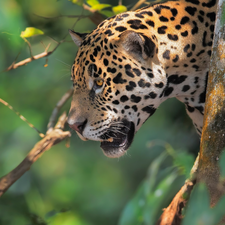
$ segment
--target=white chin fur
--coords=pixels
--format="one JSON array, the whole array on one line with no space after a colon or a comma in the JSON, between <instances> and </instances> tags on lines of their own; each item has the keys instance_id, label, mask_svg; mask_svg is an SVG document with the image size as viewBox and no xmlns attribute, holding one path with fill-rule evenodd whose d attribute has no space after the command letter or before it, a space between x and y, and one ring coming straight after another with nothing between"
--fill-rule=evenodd
<instances>
[{"instance_id":1,"label":"white chin fur","mask_svg":"<svg viewBox=\"0 0 225 225\"><path fill-rule=\"evenodd\" d=\"M87 141L88 139L84 137L78 132L76 132L80 139L84 141Z\"/></svg>"},{"instance_id":2,"label":"white chin fur","mask_svg":"<svg viewBox=\"0 0 225 225\"><path fill-rule=\"evenodd\" d=\"M120 151L116 152L115 151L111 152L106 152L103 150L104 155L109 158L118 158L122 156L126 153L126 151L122 151L124 152Z\"/></svg>"}]
</instances>

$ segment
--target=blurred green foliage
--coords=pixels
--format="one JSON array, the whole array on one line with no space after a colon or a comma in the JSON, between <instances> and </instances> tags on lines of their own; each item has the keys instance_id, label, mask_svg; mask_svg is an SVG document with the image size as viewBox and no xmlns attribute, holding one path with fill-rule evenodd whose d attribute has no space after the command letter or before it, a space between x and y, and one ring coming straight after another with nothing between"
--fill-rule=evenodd
<instances>
[{"instance_id":1,"label":"blurred green foliage","mask_svg":"<svg viewBox=\"0 0 225 225\"><path fill-rule=\"evenodd\" d=\"M140 224L142 220L149 224L161 214L162 208L167 206L184 181L192 162L192 154L197 155L199 141L191 122L185 112L184 105L173 99L162 104L153 117L146 122L137 134L131 147L125 156L119 159L108 159L102 153L98 143L92 142L83 142L73 133L70 148L66 148L64 143L58 144L40 158L25 175L20 178L0 199L0 224L7 225L39 224L84 225L106 225L125 224L132 220ZM56 44L54 40L60 41L75 23L75 30L79 32L88 32L96 27L88 18L81 19L62 17L47 19L42 17L56 17L60 15L88 15L90 12L84 12L81 6L72 3L79 1L33 0L2 0L0 4L0 72L8 67L20 52L17 62L29 57L29 49L20 35L27 27L34 27L43 31L44 35L29 38L34 55L43 52L46 46L51 43L50 51ZM59 99L71 86L70 75L70 68L73 62L77 49L68 36L68 42L62 44L48 59L48 67L43 66L47 63L45 58L35 61L17 69L0 74L0 97L9 103L39 129L44 133L52 110ZM22 161L29 151L40 138L36 132L29 127L5 106L0 105L0 176L5 175ZM103 4L109 4L114 7L119 5L117 1L106 0ZM129 8L136 2L128 0L122 3ZM125 9L112 8L111 14ZM68 102L62 110L68 111L70 103ZM168 150L165 143L169 143L174 147ZM162 141L163 145L157 144Z\"/></svg>"},{"instance_id":2,"label":"blurred green foliage","mask_svg":"<svg viewBox=\"0 0 225 225\"><path fill-rule=\"evenodd\" d=\"M162 208L166 207L165 202L169 203L172 196L176 194L176 190L174 187L182 184L184 180L179 174L177 168L167 167L169 168L161 168L162 164L165 163L167 154L164 152L157 158L153 161L149 168L147 176L144 182L140 186L135 196L128 204L125 208L122 215L120 219L119 225L130 225L155 224L162 212Z\"/></svg>"},{"instance_id":3,"label":"blurred green foliage","mask_svg":"<svg viewBox=\"0 0 225 225\"><path fill-rule=\"evenodd\" d=\"M191 198L189 200L188 205L186 209L184 220L182 221L182 225L191 225L189 224L196 225L202 225L202 224L206 225L219 224L219 223L222 219L224 215L225 197L225 196L222 197L214 208L211 208L210 205L209 193L208 192L205 184L201 183L195 186L194 189L191 194Z\"/></svg>"}]
</instances>

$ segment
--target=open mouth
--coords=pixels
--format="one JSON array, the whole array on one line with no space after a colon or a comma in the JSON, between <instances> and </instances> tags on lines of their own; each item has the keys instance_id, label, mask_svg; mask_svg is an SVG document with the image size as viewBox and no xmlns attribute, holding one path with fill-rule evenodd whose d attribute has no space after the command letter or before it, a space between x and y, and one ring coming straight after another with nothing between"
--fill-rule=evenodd
<instances>
[{"instance_id":1,"label":"open mouth","mask_svg":"<svg viewBox=\"0 0 225 225\"><path fill-rule=\"evenodd\" d=\"M103 150L104 154L108 157L113 158L117 158L123 155L125 155L124 154L131 144L133 140L135 129L134 123L126 120L123 120L121 124L120 123L120 127L116 132L114 128L113 131L109 128L107 129L110 131L106 131L103 135L100 136L101 139L105 140L105 141L102 141L100 146ZM107 139L106 141L106 138L106 137L111 137Z\"/></svg>"}]
</instances>

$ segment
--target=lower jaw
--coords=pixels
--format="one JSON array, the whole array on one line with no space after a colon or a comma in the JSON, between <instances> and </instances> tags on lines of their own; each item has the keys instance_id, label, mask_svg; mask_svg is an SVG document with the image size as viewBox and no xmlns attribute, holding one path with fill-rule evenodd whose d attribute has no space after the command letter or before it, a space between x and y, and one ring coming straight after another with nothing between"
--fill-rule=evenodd
<instances>
[{"instance_id":1,"label":"lower jaw","mask_svg":"<svg viewBox=\"0 0 225 225\"><path fill-rule=\"evenodd\" d=\"M129 131L127 134L125 143L122 144L124 145L120 145L120 143L107 142L103 142L101 143L101 147L103 151L104 155L105 155L110 158L118 158L124 155L130 146L133 140L135 129L134 123L132 122L130 122Z\"/></svg>"},{"instance_id":2,"label":"lower jaw","mask_svg":"<svg viewBox=\"0 0 225 225\"><path fill-rule=\"evenodd\" d=\"M120 146L116 147L116 146L112 148L111 146L109 149L105 149L107 148L103 147L103 143L101 143L100 147L102 148L104 155L110 158L118 158L122 156L126 153L127 150L128 149L123 146Z\"/></svg>"},{"instance_id":3,"label":"lower jaw","mask_svg":"<svg viewBox=\"0 0 225 225\"><path fill-rule=\"evenodd\" d=\"M119 150L113 151L104 151L103 149L103 153L106 157L111 158L118 158L122 156L126 153L126 149L125 151L117 151Z\"/></svg>"}]
</instances>

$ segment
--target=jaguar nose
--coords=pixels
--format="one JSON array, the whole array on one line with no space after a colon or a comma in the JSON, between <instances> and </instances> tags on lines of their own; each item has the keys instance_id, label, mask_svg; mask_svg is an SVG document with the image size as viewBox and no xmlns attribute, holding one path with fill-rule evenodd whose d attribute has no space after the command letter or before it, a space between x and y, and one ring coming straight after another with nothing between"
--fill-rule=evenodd
<instances>
[{"instance_id":1,"label":"jaguar nose","mask_svg":"<svg viewBox=\"0 0 225 225\"><path fill-rule=\"evenodd\" d=\"M82 122L76 122L73 124L69 124L70 128L71 128L76 131L80 133L81 134L82 134L85 127L87 123L87 119Z\"/></svg>"}]
</instances>

